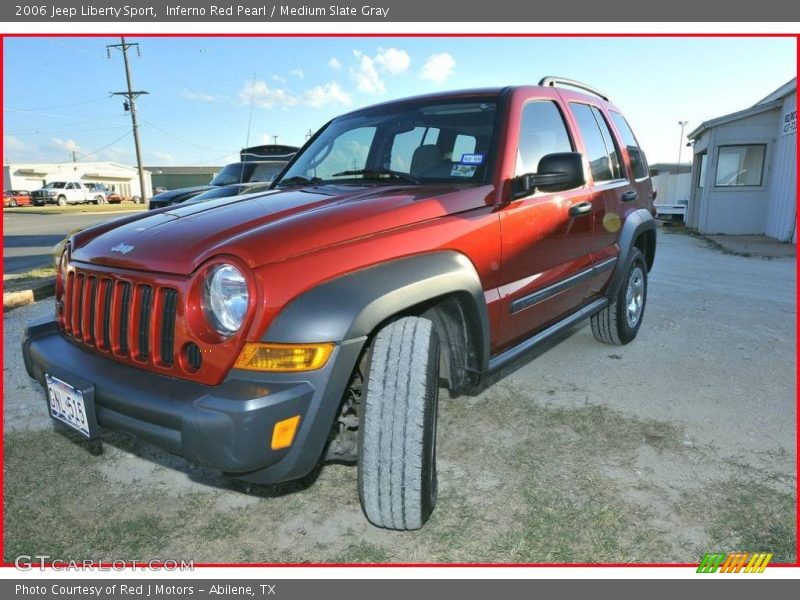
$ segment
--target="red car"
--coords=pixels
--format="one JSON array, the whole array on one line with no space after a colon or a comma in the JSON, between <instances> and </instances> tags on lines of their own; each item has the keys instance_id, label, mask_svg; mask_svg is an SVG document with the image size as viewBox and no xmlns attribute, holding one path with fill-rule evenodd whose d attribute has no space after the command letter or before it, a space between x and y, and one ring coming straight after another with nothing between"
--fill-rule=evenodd
<instances>
[{"instance_id":1,"label":"red car","mask_svg":"<svg viewBox=\"0 0 800 600\"><path fill-rule=\"evenodd\" d=\"M599 91L574 81L545 77L539 85L453 92L400 100L362 109L332 120L300 150L268 192L169 207L94 226L72 235L59 264L54 318L29 324L22 346L28 373L46 387L50 415L96 442L100 428L116 428L235 477L259 483L274 483L306 476L321 459L357 462L359 495L366 516L373 524L392 529L415 529L427 522L437 499L437 407L440 385L455 395L477 393L509 366L588 318L596 340L612 345L632 342L642 323L656 244L652 186L645 157L621 112ZM619 371L620 381L641 375Z\"/></svg>"},{"instance_id":2,"label":"red car","mask_svg":"<svg viewBox=\"0 0 800 600\"><path fill-rule=\"evenodd\" d=\"M4 190L3 199L3 206L7 207L28 206L33 205L29 191L15 190Z\"/></svg>"}]
</instances>

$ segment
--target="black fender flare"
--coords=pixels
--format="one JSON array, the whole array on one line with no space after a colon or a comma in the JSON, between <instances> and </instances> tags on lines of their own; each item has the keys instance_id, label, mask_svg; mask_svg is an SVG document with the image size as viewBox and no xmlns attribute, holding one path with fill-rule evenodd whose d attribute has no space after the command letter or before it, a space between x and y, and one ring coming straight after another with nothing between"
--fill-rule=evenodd
<instances>
[{"instance_id":1,"label":"black fender flare","mask_svg":"<svg viewBox=\"0 0 800 600\"><path fill-rule=\"evenodd\" d=\"M656 222L649 210L643 208L635 210L628 214L623 224L618 243L619 247L618 259L605 294L610 298L616 298L620 291L625 275L628 270L631 258L631 252L634 247L635 240L643 233L647 231L656 231Z\"/></svg>"},{"instance_id":2,"label":"black fender flare","mask_svg":"<svg viewBox=\"0 0 800 600\"><path fill-rule=\"evenodd\" d=\"M474 335L480 336L475 342L482 370L488 365L489 349L489 318L481 280L472 262L460 252L446 250L414 255L371 266L327 281L303 293L287 304L268 328L262 341L282 343L315 343L327 341L339 342L368 335L385 320L414 306L451 294L459 294L467 298L468 311L465 316Z\"/></svg>"}]
</instances>

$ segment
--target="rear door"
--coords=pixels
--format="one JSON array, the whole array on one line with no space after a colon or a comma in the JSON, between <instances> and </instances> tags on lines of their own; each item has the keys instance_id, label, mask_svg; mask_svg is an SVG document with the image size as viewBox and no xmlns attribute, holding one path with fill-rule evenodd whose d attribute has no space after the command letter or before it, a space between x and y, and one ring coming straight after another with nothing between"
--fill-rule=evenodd
<instances>
[{"instance_id":1,"label":"rear door","mask_svg":"<svg viewBox=\"0 0 800 600\"><path fill-rule=\"evenodd\" d=\"M502 238L502 259L500 270L501 321L497 341L500 350L517 343L579 307L585 295L592 264L592 210L576 214L569 212L573 206L592 204L593 193L589 185L577 189L555 193L537 191L529 196L507 203L500 211ZM509 136L509 143L516 143L516 167L513 175L536 172L539 160L546 154L578 150L569 129L562 104L555 90L536 89L521 103L512 103Z\"/></svg>"},{"instance_id":2,"label":"rear door","mask_svg":"<svg viewBox=\"0 0 800 600\"><path fill-rule=\"evenodd\" d=\"M587 286L586 293L587 298L599 295L611 277L620 250L617 243L628 206L637 204L639 194L634 183L629 177L629 172L617 140L612 132L608 117L603 110L600 101L596 102L584 95L569 98L568 104L571 117L579 136L584 156L589 166L589 174L596 193L593 199L591 248L594 270Z\"/></svg>"}]
</instances>

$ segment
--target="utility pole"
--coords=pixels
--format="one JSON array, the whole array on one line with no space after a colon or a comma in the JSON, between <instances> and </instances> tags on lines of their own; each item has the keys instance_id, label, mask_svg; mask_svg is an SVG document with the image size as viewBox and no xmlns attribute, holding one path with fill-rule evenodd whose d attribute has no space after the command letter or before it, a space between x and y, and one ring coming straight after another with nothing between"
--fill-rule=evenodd
<instances>
[{"instance_id":1,"label":"utility pole","mask_svg":"<svg viewBox=\"0 0 800 600\"><path fill-rule=\"evenodd\" d=\"M681 128L680 138L679 143L678 160L677 165L677 173L680 174L680 168L681 170L680 164L682 149L684 142L684 130L689 121L683 120L678 122Z\"/></svg>"},{"instance_id":2,"label":"utility pole","mask_svg":"<svg viewBox=\"0 0 800 600\"><path fill-rule=\"evenodd\" d=\"M273 139L273 145L277 145L278 136L277 135L273 135L271 136Z\"/></svg>"},{"instance_id":3,"label":"utility pole","mask_svg":"<svg viewBox=\"0 0 800 600\"><path fill-rule=\"evenodd\" d=\"M73 164L77 162L76 152L73 148L73 150L71 150Z\"/></svg>"},{"instance_id":4,"label":"utility pole","mask_svg":"<svg viewBox=\"0 0 800 600\"><path fill-rule=\"evenodd\" d=\"M115 92L111 94L114 96L122 96L127 99L123 104L125 110L130 112L131 116L138 172L140 185L141 201L143 203L147 202L149 194L146 188L141 152L141 147L138 128L136 108L136 98L149 93L145 91L133 91L132 80L127 52L129 48L135 47L140 57L139 47L139 43L126 43L125 37L121 37L121 44L115 44L107 45L107 56L110 60L110 55L111 49L120 50L123 56L127 83L127 92Z\"/></svg>"}]
</instances>

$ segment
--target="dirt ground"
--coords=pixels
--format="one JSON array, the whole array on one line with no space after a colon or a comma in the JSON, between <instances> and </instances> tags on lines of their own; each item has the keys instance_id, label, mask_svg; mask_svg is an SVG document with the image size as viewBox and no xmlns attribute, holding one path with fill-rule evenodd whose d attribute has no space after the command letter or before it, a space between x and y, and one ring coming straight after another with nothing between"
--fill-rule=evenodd
<instances>
[{"instance_id":1,"label":"dirt ground","mask_svg":"<svg viewBox=\"0 0 800 600\"><path fill-rule=\"evenodd\" d=\"M642 329L636 342L622 348L600 345L586 326L475 398L441 398L439 438L439 503L430 523L418 532L397 533L374 528L362 516L356 495L356 469L341 465L325 465L303 480L273 487L250 486L230 480L119 434L108 433L103 456L90 455L80 441L50 423L40 387L25 375L18 344L26 320L52 312L52 299L4 314L5 561L21 554L45 554L66 559L190 559L207 562L697 562L706 551L774 551L774 561L794 561L796 528L795 261L727 255L697 238L662 230Z\"/></svg>"}]
</instances>

